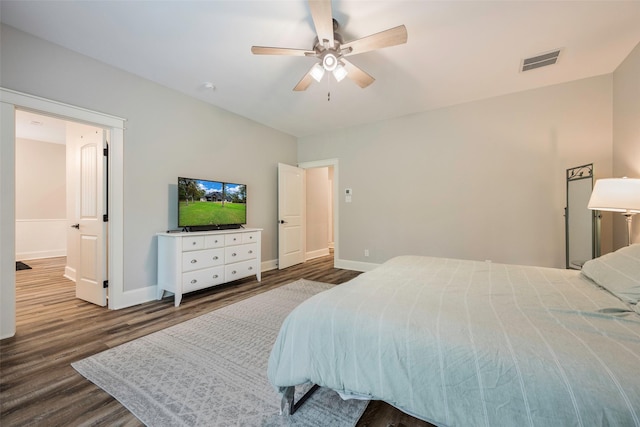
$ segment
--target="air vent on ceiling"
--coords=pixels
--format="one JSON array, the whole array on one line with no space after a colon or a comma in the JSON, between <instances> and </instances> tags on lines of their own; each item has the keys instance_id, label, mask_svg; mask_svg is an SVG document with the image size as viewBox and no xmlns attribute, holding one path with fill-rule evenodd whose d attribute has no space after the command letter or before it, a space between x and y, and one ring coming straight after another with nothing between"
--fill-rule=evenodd
<instances>
[{"instance_id":1,"label":"air vent on ceiling","mask_svg":"<svg viewBox=\"0 0 640 427\"><path fill-rule=\"evenodd\" d=\"M520 71L522 72L531 70L551 65L556 64L559 58L562 49L557 49L550 52L544 53L528 58L523 59L521 65Z\"/></svg>"}]
</instances>

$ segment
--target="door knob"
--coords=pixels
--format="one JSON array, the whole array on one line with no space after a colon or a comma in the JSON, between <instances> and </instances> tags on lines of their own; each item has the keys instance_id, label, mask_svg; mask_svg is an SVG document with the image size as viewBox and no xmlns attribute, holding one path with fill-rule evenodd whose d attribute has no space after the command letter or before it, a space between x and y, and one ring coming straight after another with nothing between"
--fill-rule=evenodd
<instances>
[{"instance_id":1,"label":"door knob","mask_svg":"<svg viewBox=\"0 0 640 427\"><path fill-rule=\"evenodd\" d=\"M78 229L80 228L80 224L74 224L69 227L74 228Z\"/></svg>"}]
</instances>

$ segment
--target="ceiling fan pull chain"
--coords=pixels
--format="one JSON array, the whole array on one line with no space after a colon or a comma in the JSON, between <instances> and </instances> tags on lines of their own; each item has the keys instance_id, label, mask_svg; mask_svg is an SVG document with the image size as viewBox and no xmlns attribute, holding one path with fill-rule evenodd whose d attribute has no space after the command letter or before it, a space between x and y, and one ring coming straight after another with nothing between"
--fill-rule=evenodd
<instances>
[{"instance_id":1,"label":"ceiling fan pull chain","mask_svg":"<svg viewBox=\"0 0 640 427\"><path fill-rule=\"evenodd\" d=\"M327 76L327 80L328 92L327 101L330 102L330 91L331 75Z\"/></svg>"}]
</instances>

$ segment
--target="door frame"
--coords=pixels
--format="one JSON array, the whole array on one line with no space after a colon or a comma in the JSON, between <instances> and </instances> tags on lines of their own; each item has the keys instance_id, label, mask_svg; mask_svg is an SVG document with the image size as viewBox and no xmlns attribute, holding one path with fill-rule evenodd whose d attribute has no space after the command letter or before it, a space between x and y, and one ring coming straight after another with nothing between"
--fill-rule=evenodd
<instances>
[{"instance_id":1,"label":"door frame","mask_svg":"<svg viewBox=\"0 0 640 427\"><path fill-rule=\"evenodd\" d=\"M11 337L16 333L15 260L15 110L19 109L57 117L66 120L90 124L110 131L108 173L109 192L108 196L109 216L108 249L108 309L116 309L124 306L123 205L123 153L125 119L28 94L0 87L0 123L2 130L0 137L0 190L3 195L0 205L0 228L3 237L0 241L0 318L0 339Z\"/></svg>"},{"instance_id":2,"label":"door frame","mask_svg":"<svg viewBox=\"0 0 640 427\"><path fill-rule=\"evenodd\" d=\"M302 162L298 164L298 168L307 169L326 167L333 167L333 214L334 236L334 268L340 268L339 243L339 203L340 199L339 188L339 162L337 158L327 159L314 161ZM306 214L304 220L306 223Z\"/></svg>"}]
</instances>

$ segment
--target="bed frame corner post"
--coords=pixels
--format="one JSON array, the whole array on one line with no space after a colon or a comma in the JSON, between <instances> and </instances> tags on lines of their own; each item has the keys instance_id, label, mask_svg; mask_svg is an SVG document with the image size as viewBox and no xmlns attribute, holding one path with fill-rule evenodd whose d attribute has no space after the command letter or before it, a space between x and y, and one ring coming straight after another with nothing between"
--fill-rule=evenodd
<instances>
[{"instance_id":1,"label":"bed frame corner post","mask_svg":"<svg viewBox=\"0 0 640 427\"><path fill-rule=\"evenodd\" d=\"M283 414L292 415L294 411L294 398L295 386L290 386L288 387L284 387L282 393L282 397L280 407L280 413Z\"/></svg>"}]
</instances>

